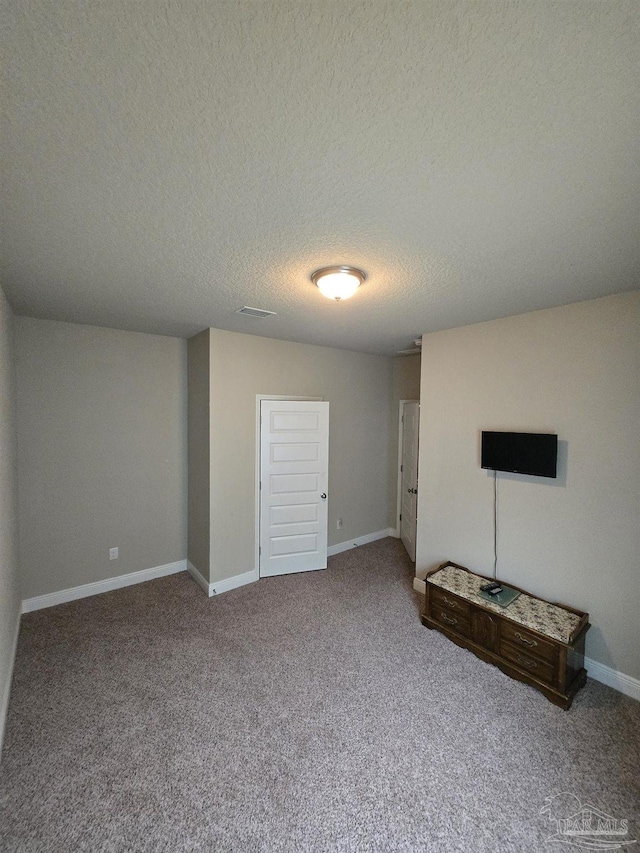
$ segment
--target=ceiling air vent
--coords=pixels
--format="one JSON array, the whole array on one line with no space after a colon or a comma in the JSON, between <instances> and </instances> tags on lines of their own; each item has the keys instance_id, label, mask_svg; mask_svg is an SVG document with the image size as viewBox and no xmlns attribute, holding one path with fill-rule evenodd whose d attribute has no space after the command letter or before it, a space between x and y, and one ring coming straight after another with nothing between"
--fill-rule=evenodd
<instances>
[{"instance_id":1,"label":"ceiling air vent","mask_svg":"<svg viewBox=\"0 0 640 853\"><path fill-rule=\"evenodd\" d=\"M418 338L413 341L414 347L410 349L407 349L397 352L398 355L412 355L421 353L422 338Z\"/></svg>"},{"instance_id":2,"label":"ceiling air vent","mask_svg":"<svg viewBox=\"0 0 640 853\"><path fill-rule=\"evenodd\" d=\"M238 309L235 313L256 318L264 318L276 315L276 312L256 308L247 306L245 306L240 309Z\"/></svg>"}]
</instances>

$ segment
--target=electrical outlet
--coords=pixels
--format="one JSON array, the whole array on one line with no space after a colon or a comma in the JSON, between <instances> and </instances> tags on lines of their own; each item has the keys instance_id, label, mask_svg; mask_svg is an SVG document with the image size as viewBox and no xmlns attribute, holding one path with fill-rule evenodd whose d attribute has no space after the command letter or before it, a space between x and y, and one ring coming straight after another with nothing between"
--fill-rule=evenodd
<instances>
[{"instance_id":1,"label":"electrical outlet","mask_svg":"<svg viewBox=\"0 0 640 853\"><path fill-rule=\"evenodd\" d=\"M114 560L118 559L119 555L119 551L118 547L114 547L109 549L109 558L110 560Z\"/></svg>"},{"instance_id":2,"label":"electrical outlet","mask_svg":"<svg viewBox=\"0 0 640 853\"><path fill-rule=\"evenodd\" d=\"M336 525L337 529L342 529L343 527L343 519L341 518L339 518Z\"/></svg>"}]
</instances>

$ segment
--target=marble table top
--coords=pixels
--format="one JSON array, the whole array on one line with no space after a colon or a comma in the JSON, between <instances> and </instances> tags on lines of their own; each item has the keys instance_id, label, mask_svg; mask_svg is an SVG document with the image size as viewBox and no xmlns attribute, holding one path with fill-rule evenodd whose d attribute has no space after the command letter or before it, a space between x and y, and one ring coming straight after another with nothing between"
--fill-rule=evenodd
<instances>
[{"instance_id":1,"label":"marble table top","mask_svg":"<svg viewBox=\"0 0 640 853\"><path fill-rule=\"evenodd\" d=\"M549 603L523 593L507 607L488 601L480 595L480 586L487 582L486 578L481 577L462 569L452 566L445 566L427 578L428 582L492 611L502 614L507 618L564 643L568 643L572 633L576 629L581 617L563 607Z\"/></svg>"}]
</instances>

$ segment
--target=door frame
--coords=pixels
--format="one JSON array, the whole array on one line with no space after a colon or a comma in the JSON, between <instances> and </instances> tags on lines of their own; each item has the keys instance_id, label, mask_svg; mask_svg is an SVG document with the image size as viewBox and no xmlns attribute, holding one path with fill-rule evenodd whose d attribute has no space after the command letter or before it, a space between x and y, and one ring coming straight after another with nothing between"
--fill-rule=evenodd
<instances>
[{"instance_id":1,"label":"door frame","mask_svg":"<svg viewBox=\"0 0 640 853\"><path fill-rule=\"evenodd\" d=\"M260 579L260 525L261 519L260 508L261 443L261 400L324 402L324 397L296 396L256 394L256 418L255 441L255 482L254 487L255 497L254 568L256 579Z\"/></svg>"},{"instance_id":2,"label":"door frame","mask_svg":"<svg viewBox=\"0 0 640 853\"><path fill-rule=\"evenodd\" d=\"M407 403L416 403L420 404L420 401L415 399L401 399L399 403L398 428L398 448L397 471L396 519L396 529L395 536L400 539L401 531L401 523L400 519L402 500L402 474L401 469L403 454L403 423L404 405Z\"/></svg>"}]
</instances>

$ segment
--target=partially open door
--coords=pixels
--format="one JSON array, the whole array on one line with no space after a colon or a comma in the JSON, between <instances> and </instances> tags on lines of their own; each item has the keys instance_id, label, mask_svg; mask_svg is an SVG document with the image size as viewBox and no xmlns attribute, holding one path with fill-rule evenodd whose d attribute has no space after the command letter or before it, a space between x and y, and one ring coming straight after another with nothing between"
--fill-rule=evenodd
<instances>
[{"instance_id":1,"label":"partially open door","mask_svg":"<svg viewBox=\"0 0 640 853\"><path fill-rule=\"evenodd\" d=\"M259 564L261 577L327 568L328 497L328 458L329 402L262 400L260 426L260 543Z\"/></svg>"},{"instance_id":2,"label":"partially open door","mask_svg":"<svg viewBox=\"0 0 640 853\"><path fill-rule=\"evenodd\" d=\"M416 402L406 402L403 408L402 435L401 509L400 530L401 539L412 561L416 559L417 498L418 488L418 445L420 404Z\"/></svg>"}]
</instances>

